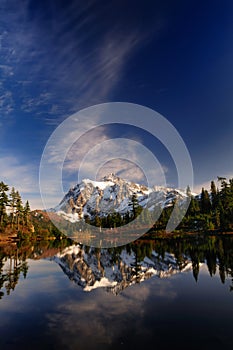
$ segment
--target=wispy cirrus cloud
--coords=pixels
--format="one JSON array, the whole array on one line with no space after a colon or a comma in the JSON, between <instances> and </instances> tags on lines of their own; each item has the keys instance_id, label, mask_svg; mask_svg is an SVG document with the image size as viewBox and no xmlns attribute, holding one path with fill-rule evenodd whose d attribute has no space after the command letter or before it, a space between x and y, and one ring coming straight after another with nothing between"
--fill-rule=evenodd
<instances>
[{"instance_id":1,"label":"wispy cirrus cloud","mask_svg":"<svg viewBox=\"0 0 233 350\"><path fill-rule=\"evenodd\" d=\"M12 93L12 99L20 100L21 110L26 113L43 114L50 114L45 120L50 122L53 116L66 116L78 109L100 102L106 101L121 78L124 68L136 48L140 46L143 40L143 35L132 29L129 33L123 35L118 29L117 25L113 24L108 30L101 28L98 17L104 9L92 12L93 1L84 4L78 8L75 2L67 5L64 12L58 11L51 5L50 19L44 17L42 11L34 18L30 11L30 1L24 1L20 10L16 1L11 4L9 12L9 6L5 1L5 11L7 11L7 21L3 22L3 32L1 40L2 61L0 67L3 73L4 79L14 75L14 88L17 88L17 96ZM99 32L98 38L96 38L96 27Z\"/></svg>"},{"instance_id":2,"label":"wispy cirrus cloud","mask_svg":"<svg viewBox=\"0 0 233 350\"><path fill-rule=\"evenodd\" d=\"M4 116L6 116L10 114L14 109L14 103L12 93L11 91L4 89L0 86L0 110L4 110Z\"/></svg>"},{"instance_id":3,"label":"wispy cirrus cloud","mask_svg":"<svg viewBox=\"0 0 233 350\"><path fill-rule=\"evenodd\" d=\"M147 184L147 176L150 181L153 177L153 185L164 185L164 174L166 173L167 169L161 166L157 160L150 151L145 148L143 144L131 139L117 138L108 139L104 132L97 128L92 131L90 135L86 134L68 150L63 169L64 174L78 174L80 179L87 178L99 180L109 173L115 173L127 180Z\"/></svg>"},{"instance_id":4,"label":"wispy cirrus cloud","mask_svg":"<svg viewBox=\"0 0 233 350\"><path fill-rule=\"evenodd\" d=\"M0 171L0 179L4 182L11 187L13 187L20 192L21 196L24 201L29 200L32 209L42 208L42 203L40 197L38 182L38 176L37 167L32 164L21 164L17 158L12 156L1 156L0 159L1 168Z\"/></svg>"},{"instance_id":5,"label":"wispy cirrus cloud","mask_svg":"<svg viewBox=\"0 0 233 350\"><path fill-rule=\"evenodd\" d=\"M15 124L15 131L27 129L30 121L31 132L25 133L30 140L25 139L21 140L30 146L30 142L39 146L32 149L41 149L41 135L61 123L65 118L83 108L111 100L115 90L124 76L125 71L135 52L144 44L145 38L152 34L146 31L138 30L136 26L131 26L126 16L124 25L116 20L108 19L108 13L112 12L111 4L101 5L96 0L84 2L78 6L76 1L71 1L66 5L49 1L44 6L42 2L36 3L30 0L22 0L20 7L17 0L3 1L0 15L1 19L0 25L1 29L0 44L1 53L0 64L1 83L0 112L4 119L3 129L6 130L11 116ZM4 173L17 188L18 180L9 170L14 165L20 172L20 178L24 177L26 182L26 169L21 168L20 164L5 161ZM108 133L102 128L100 139L105 140ZM13 145L9 141L9 145L3 145L13 150ZM66 140L61 140L61 147L66 146ZM33 181L37 176L33 176L32 184L28 183L33 189ZM60 151L54 150L54 158ZM28 173L32 169L27 166ZM38 125L44 129L37 129ZM23 182L20 187L24 188Z\"/></svg>"}]
</instances>

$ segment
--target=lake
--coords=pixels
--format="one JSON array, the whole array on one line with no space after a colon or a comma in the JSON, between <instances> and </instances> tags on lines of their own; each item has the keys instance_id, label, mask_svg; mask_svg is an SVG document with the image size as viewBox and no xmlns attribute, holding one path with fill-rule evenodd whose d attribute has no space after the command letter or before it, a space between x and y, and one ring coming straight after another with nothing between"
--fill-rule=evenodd
<instances>
[{"instance_id":1,"label":"lake","mask_svg":"<svg viewBox=\"0 0 233 350\"><path fill-rule=\"evenodd\" d=\"M0 348L5 350L22 349L136 349L144 348L163 349L231 349L233 345L233 236L223 235L219 236L197 235L180 238L140 239L123 247L101 249L75 244L69 241L39 242L35 244L28 242L21 242L0 246Z\"/></svg>"}]
</instances>

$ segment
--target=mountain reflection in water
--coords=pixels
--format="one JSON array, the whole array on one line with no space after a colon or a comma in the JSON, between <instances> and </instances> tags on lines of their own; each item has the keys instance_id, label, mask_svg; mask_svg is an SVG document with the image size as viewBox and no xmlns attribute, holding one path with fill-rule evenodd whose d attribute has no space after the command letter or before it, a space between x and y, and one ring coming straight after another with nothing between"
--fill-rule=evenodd
<instances>
[{"instance_id":1,"label":"mountain reflection in water","mask_svg":"<svg viewBox=\"0 0 233 350\"><path fill-rule=\"evenodd\" d=\"M231 349L233 344L232 328L233 318L232 310L233 302L232 284L233 268L233 236L192 235L179 238L158 238L154 240L141 239L122 247L103 249L99 249L77 244L69 240L32 243L24 241L13 245L0 246L0 285L1 289L0 312L1 316L0 331L0 348L6 350L30 349L37 350L98 350L111 350L144 348L169 349L174 348L194 350L208 350Z\"/></svg>"},{"instance_id":2,"label":"mountain reflection in water","mask_svg":"<svg viewBox=\"0 0 233 350\"><path fill-rule=\"evenodd\" d=\"M233 281L233 237L225 235L219 236L198 235L179 238L167 238L151 240L138 240L125 246L105 249L95 248L67 241L39 242L33 245L28 242L1 246L0 249L0 299L5 295L9 295L11 291L15 289L20 277L26 278L28 271L28 259L38 260L39 259L48 259L57 262L64 273L73 281L85 291L90 291L97 288L102 288L116 295L129 286L136 283L140 283L154 276L161 278L168 277L174 274L181 273L192 270L193 276L198 282L199 269L202 264L206 264L210 276L214 276L217 272L222 283L225 283L225 279L230 277ZM232 292L233 288L233 283L228 287Z\"/></svg>"}]
</instances>

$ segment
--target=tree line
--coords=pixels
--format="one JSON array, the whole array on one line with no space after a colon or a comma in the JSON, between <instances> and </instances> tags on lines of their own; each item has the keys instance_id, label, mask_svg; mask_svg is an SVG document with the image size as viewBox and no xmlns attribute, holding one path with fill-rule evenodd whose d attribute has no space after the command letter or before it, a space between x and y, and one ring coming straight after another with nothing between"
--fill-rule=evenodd
<instances>
[{"instance_id":1,"label":"tree line","mask_svg":"<svg viewBox=\"0 0 233 350\"><path fill-rule=\"evenodd\" d=\"M220 184L220 188L217 187L214 181L211 181L209 190L202 188L201 193L196 196L192 194L189 186L187 187L186 192L187 198L189 199L190 203L186 213L179 225L177 226L177 230L190 231L217 230L228 231L233 229L233 178L228 181L224 178L219 178ZM104 217L99 217L97 212L92 220L87 216L84 218L86 223L94 225L98 227L103 227L110 228L123 226L133 221L137 216L141 214L140 221L136 223L150 227L152 231L164 230L174 208L176 202L175 198L171 205L163 209L156 222L153 222L153 218L159 216L154 211L160 212L161 208L155 205L155 206L152 212L146 208L144 210L138 203L137 197L134 193L130 200L129 207L129 211L122 215L118 212L114 212Z\"/></svg>"},{"instance_id":2,"label":"tree line","mask_svg":"<svg viewBox=\"0 0 233 350\"><path fill-rule=\"evenodd\" d=\"M21 196L19 192L13 186L10 190L10 187L2 181L0 183L0 227L3 228L9 225L13 229L20 230L20 225L25 226L30 226L30 206L28 200L23 204Z\"/></svg>"},{"instance_id":3,"label":"tree line","mask_svg":"<svg viewBox=\"0 0 233 350\"><path fill-rule=\"evenodd\" d=\"M65 238L65 235L61 233L57 227L51 222L48 216L45 212L43 214L36 211L31 213L30 205L28 199L24 204L20 194L14 187L11 188L1 180L0 185L0 233L9 234L7 235L17 234L17 238L21 240L39 240L56 239Z\"/></svg>"},{"instance_id":4,"label":"tree line","mask_svg":"<svg viewBox=\"0 0 233 350\"><path fill-rule=\"evenodd\" d=\"M222 177L217 180L220 182L220 188L218 188L213 180L210 183L210 188L206 189L203 187L199 195L193 195L188 185L186 192L187 197L190 202L187 210L182 220L176 229L182 231L203 231L208 230L231 231L233 230L233 178L228 181ZM174 200L171 206L164 208L158 220L152 225L152 230L156 231L165 229L168 221L173 211L176 200ZM180 215L179 210L177 215Z\"/></svg>"},{"instance_id":5,"label":"tree line","mask_svg":"<svg viewBox=\"0 0 233 350\"><path fill-rule=\"evenodd\" d=\"M144 209L139 205L138 200L136 194L133 194L130 199L128 206L129 206L129 209L126 213L122 214L118 213L120 212L114 212L110 213L107 215L102 217L98 215L98 212L93 213L93 219L92 219L87 215L85 215L84 219L87 224L93 225L97 227L112 228L120 227L124 225L126 225L133 221L136 217L142 214L141 223L147 223L148 225L149 216L148 218L149 213L146 209L142 210Z\"/></svg>"},{"instance_id":6,"label":"tree line","mask_svg":"<svg viewBox=\"0 0 233 350\"><path fill-rule=\"evenodd\" d=\"M204 229L228 231L233 229L233 178L228 181L225 179L227 178L219 177L218 180L220 183L220 188L217 187L214 181L211 181L209 190L203 188L199 197L195 197L191 195L190 191L188 189L187 193L191 198L190 204L187 212L182 224L187 226L197 228Z\"/></svg>"},{"instance_id":7,"label":"tree line","mask_svg":"<svg viewBox=\"0 0 233 350\"><path fill-rule=\"evenodd\" d=\"M189 197L190 203L187 211L183 219L176 229L181 230L188 231L215 230L220 230L227 231L233 229L233 179L227 180L222 177L218 179L220 183L220 188L217 187L214 181L211 181L209 190L202 188L200 195L196 196L192 195L189 185L186 190L187 197ZM140 225L147 227L154 231L164 230L174 208L175 202L168 207L163 209L157 221L153 223L153 218L159 216L155 213L150 211L147 208L143 209L138 202L137 197L134 193L130 200L129 207L129 211L122 215L118 212L114 212L104 217L99 217L97 212L92 220L87 216L84 218L87 223L100 227L112 228L122 226L131 223L140 214ZM19 191L16 191L14 187L11 188L1 180L0 185L0 229L7 226L19 230L21 225L23 227L28 227L31 225L30 206L28 201L23 205ZM159 207L155 205L154 211L160 211Z\"/></svg>"}]
</instances>

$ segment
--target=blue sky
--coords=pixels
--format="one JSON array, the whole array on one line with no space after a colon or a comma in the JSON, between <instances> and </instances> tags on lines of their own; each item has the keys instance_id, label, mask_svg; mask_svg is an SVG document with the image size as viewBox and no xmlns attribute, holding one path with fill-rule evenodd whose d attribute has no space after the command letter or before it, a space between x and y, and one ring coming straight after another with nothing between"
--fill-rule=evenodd
<instances>
[{"instance_id":1,"label":"blue sky","mask_svg":"<svg viewBox=\"0 0 233 350\"><path fill-rule=\"evenodd\" d=\"M104 1L47 0L41 1L17 0L1 0L0 9L0 138L0 179L17 188L22 194L24 199L28 198L33 208L41 206L38 182L38 172L41 156L47 140L59 124L73 113L95 104L119 101L139 104L150 108L160 113L171 122L181 135L190 153L194 171L194 188L199 188L220 176L233 177L232 151L233 120L232 116L233 108L232 98L233 94L233 1ZM100 139L122 135L142 140L143 144L150 147L150 137L141 131L121 127L102 131ZM166 151L158 142L153 150L166 171L167 183L172 185L175 181L173 175L174 167Z\"/></svg>"}]
</instances>

